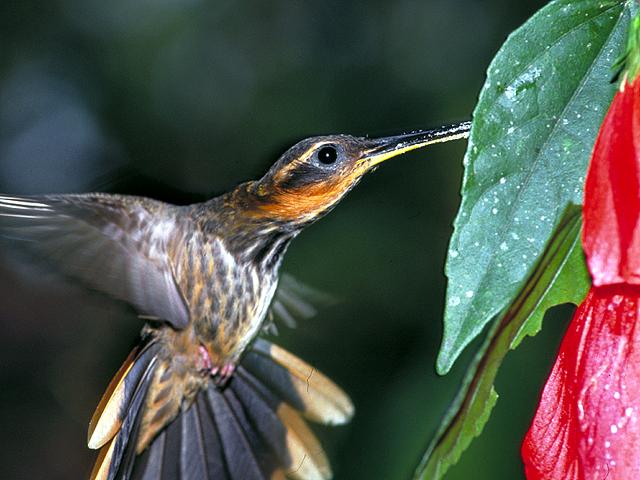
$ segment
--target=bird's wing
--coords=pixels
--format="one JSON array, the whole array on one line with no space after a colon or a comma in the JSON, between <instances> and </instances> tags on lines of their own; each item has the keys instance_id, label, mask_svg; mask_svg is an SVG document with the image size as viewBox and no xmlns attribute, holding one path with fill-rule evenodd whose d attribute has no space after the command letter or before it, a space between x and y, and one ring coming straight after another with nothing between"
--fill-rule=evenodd
<instances>
[{"instance_id":1,"label":"bird's wing","mask_svg":"<svg viewBox=\"0 0 640 480\"><path fill-rule=\"evenodd\" d=\"M277 321L281 322L288 327L292 328L296 326L298 320L305 320L316 315L319 307L326 307L337 303L336 298L330 294L323 292L303 283L290 274L285 273L281 275L278 285L271 307L271 319ZM265 323L265 329L266 333L277 333L277 329L274 321Z\"/></svg>"},{"instance_id":2,"label":"bird's wing","mask_svg":"<svg viewBox=\"0 0 640 480\"><path fill-rule=\"evenodd\" d=\"M0 196L0 235L25 247L33 253L59 268L62 272L76 278L89 286L132 304L141 314L167 321L179 329L187 325L189 318L187 306L176 284L167 251L174 240L174 222L169 205L143 198L100 194L52 195L26 197Z\"/></svg>"}]
</instances>

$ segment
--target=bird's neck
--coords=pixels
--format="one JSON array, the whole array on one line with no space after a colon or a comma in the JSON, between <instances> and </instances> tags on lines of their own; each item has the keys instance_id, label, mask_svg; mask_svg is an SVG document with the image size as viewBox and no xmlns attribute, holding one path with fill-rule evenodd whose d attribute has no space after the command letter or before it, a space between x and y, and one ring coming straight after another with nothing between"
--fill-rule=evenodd
<instances>
[{"instance_id":1,"label":"bird's neck","mask_svg":"<svg viewBox=\"0 0 640 480\"><path fill-rule=\"evenodd\" d=\"M275 188L267 187L260 181L253 181L242 184L223 196L226 209L234 215L237 221L250 229L257 229L261 231L277 231L296 235L323 215L317 210L310 214L304 210L306 198L302 195L283 198L283 193Z\"/></svg>"},{"instance_id":2,"label":"bird's neck","mask_svg":"<svg viewBox=\"0 0 640 480\"><path fill-rule=\"evenodd\" d=\"M273 184L267 176L261 180L242 184L228 194L231 203L247 222L273 226L281 230L298 233L308 226L326 215L337 204L344 194L336 195L335 191L343 191L339 188L334 189L331 185L313 185L297 188L285 188Z\"/></svg>"},{"instance_id":3,"label":"bird's neck","mask_svg":"<svg viewBox=\"0 0 640 480\"><path fill-rule=\"evenodd\" d=\"M266 269L278 268L287 249L292 239L298 235L304 226L296 222L289 222L255 213L260 211L262 200L254 193L255 186L253 182L248 182L237 187L233 190L204 204L205 208L202 212L203 227L205 231L223 239L226 247L241 263L253 263Z\"/></svg>"}]
</instances>

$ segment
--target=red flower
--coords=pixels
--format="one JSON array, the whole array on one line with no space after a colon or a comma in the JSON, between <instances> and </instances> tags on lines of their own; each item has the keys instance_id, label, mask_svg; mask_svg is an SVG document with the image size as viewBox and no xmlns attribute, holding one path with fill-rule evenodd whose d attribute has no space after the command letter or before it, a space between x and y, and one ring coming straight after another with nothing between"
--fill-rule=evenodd
<instances>
[{"instance_id":1,"label":"red flower","mask_svg":"<svg viewBox=\"0 0 640 480\"><path fill-rule=\"evenodd\" d=\"M557 360L545 387L540 405L522 448L527 479L561 480L568 479L640 479L640 329L635 329L640 301L640 288L628 285L611 286L594 288L579 308L563 340Z\"/></svg>"},{"instance_id":2,"label":"red flower","mask_svg":"<svg viewBox=\"0 0 640 480\"><path fill-rule=\"evenodd\" d=\"M640 328L636 328L640 311L640 230L637 226L640 215L640 80L617 93L601 127L590 163L585 186L583 244L594 285L577 311L564 338L553 370L544 388L537 412L521 448L528 480L600 479L615 480L640 479Z\"/></svg>"},{"instance_id":3,"label":"red flower","mask_svg":"<svg viewBox=\"0 0 640 480\"><path fill-rule=\"evenodd\" d=\"M594 149L586 180L583 214L584 222L583 244L594 285L598 286L617 283L640 284L640 229L636 228L640 217L640 81L636 81L631 85L626 85L623 91L617 93L601 127Z\"/></svg>"}]
</instances>

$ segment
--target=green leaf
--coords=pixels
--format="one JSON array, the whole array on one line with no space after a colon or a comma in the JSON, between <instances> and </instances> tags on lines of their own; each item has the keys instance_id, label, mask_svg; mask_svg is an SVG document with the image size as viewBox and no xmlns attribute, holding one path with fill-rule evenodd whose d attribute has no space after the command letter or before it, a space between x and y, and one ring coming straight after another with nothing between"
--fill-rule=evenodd
<instances>
[{"instance_id":1,"label":"green leaf","mask_svg":"<svg viewBox=\"0 0 640 480\"><path fill-rule=\"evenodd\" d=\"M618 69L618 76L624 77L627 76L630 82L635 79L640 71L640 16L633 16L628 37L626 50L623 56L619 58L615 65Z\"/></svg>"},{"instance_id":2,"label":"green leaf","mask_svg":"<svg viewBox=\"0 0 640 480\"><path fill-rule=\"evenodd\" d=\"M494 389L494 383L498 370L510 348L515 348L526 334L535 334L539 330L545 311L553 306L568 302L578 304L587 293L590 283L580 244L581 210L579 206L571 206L566 212L540 260L519 295L498 321L494 325L468 371L460 391L448 412L434 440L427 451L416 473L416 478L434 480L442 478L448 469L457 462L463 452L484 427L497 400L498 396Z\"/></svg>"},{"instance_id":3,"label":"green leaf","mask_svg":"<svg viewBox=\"0 0 640 480\"><path fill-rule=\"evenodd\" d=\"M543 251L564 210L570 202L580 205L585 171L598 128L616 87L610 81L613 74L612 65L621 52L630 18L631 3L608 0L559 0L550 3L510 36L491 64L476 109L466 156L461 205L454 226L446 267L448 281L443 340L437 362L438 373L446 374L463 348L478 335L487 323L512 303Z\"/></svg>"}]
</instances>

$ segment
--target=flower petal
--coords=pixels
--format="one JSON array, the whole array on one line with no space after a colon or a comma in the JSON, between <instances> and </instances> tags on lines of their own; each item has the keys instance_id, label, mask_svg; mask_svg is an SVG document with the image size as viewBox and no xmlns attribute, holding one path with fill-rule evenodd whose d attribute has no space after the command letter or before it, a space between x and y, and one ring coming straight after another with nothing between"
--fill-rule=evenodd
<instances>
[{"instance_id":1,"label":"flower petal","mask_svg":"<svg viewBox=\"0 0 640 480\"><path fill-rule=\"evenodd\" d=\"M594 479L623 480L640 479L640 329L636 329L640 299L640 288L627 285L618 285L611 287L593 288L576 312L561 345L552 373L545 386L536 415L523 443L522 452L527 478L531 480L590 480Z\"/></svg>"},{"instance_id":2,"label":"flower petal","mask_svg":"<svg viewBox=\"0 0 640 480\"><path fill-rule=\"evenodd\" d=\"M594 285L605 285L622 282L640 284L640 230L637 225L640 215L640 80L631 85L626 84L624 90L617 93L605 118L598 135L589 167L585 187L583 244Z\"/></svg>"}]
</instances>

